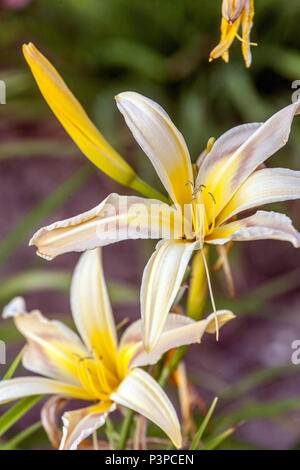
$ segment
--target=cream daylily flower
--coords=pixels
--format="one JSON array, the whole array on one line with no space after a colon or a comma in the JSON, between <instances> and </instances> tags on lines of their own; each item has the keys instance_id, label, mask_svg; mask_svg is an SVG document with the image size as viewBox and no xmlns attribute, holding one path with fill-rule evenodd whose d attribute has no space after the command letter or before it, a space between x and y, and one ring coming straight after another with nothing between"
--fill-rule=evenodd
<instances>
[{"instance_id":1,"label":"cream daylily flower","mask_svg":"<svg viewBox=\"0 0 300 470\"><path fill-rule=\"evenodd\" d=\"M269 238L290 241L295 247L299 247L299 235L288 218L282 214L260 211L249 217L231 222L231 218L246 210L268 203L300 198L300 172L284 169L266 169L255 171L257 167L287 142L293 117L300 112L299 102L289 105L274 115L264 123L254 123L237 126L224 134L213 144L211 140L200 158L198 176L192 164L187 146L183 137L164 110L155 102L137 93L125 91L116 97L117 104L135 138L151 161L172 202L173 207L158 200L132 196L128 197L111 194L95 208L72 218L54 223L39 230L29 243L36 245L40 256L49 259L66 252L87 250L130 238L142 238L163 239L158 244L144 271L141 290L141 309L144 345L147 351L151 350L158 340L194 249L203 247L203 243L222 244L232 240L251 240ZM68 123L72 122L72 127L65 125L66 129L78 144L78 131L84 136L90 135L90 123L77 113L74 98L53 67L33 46L25 46L25 54L43 95L60 120L64 123L64 113L68 113ZM106 156L111 154L108 147Z\"/></svg>"},{"instance_id":2,"label":"cream daylily flower","mask_svg":"<svg viewBox=\"0 0 300 470\"><path fill-rule=\"evenodd\" d=\"M226 132L212 145L211 141L199 161L199 171L195 178L188 150L183 137L160 106L149 99L134 92L124 92L116 97L117 104L134 136L153 164L173 203L173 207L159 201L135 197L126 197L112 194L95 208L78 216L41 228L31 239L30 244L37 246L39 255L49 260L60 254L72 251L82 251L128 238L162 238L144 271L141 289L141 312L143 324L143 340L147 352L155 346L164 327L165 321L176 296L193 250L203 246L204 242L212 244L223 244L231 240L279 239L291 242L295 247L299 247L300 237L287 216L272 212L258 211L249 217L231 221L232 217L242 212L267 203L300 198L300 172L280 168L256 170L258 166L287 143L293 118L300 111L299 103L292 104L279 111L264 123L252 123L238 126ZM131 233L129 229L134 222L140 229Z\"/></svg>"},{"instance_id":3,"label":"cream daylily flower","mask_svg":"<svg viewBox=\"0 0 300 470\"><path fill-rule=\"evenodd\" d=\"M213 313L202 321L196 322L182 315L169 314L164 329L156 348L149 354L145 352L141 339L141 321L136 321L126 329L118 345L115 325L107 292L98 250L92 250L82 255L74 272L71 288L71 305L73 318L81 338L61 322L47 320L38 310L26 313L24 299L15 298L4 310L3 317L13 317L17 327L27 340L23 358L24 367L45 377L22 377L0 382L0 403L4 403L26 396L41 394L51 394L87 400L95 403L84 408L63 414L63 437L60 445L60 449L76 449L80 442L105 423L106 416L115 409L118 404L132 409L158 425L169 437L178 449L181 445L180 426L173 406L164 391L152 377L139 367L156 363L164 352L172 348L201 341L202 336L205 331L213 333L215 326ZM220 327L235 316L230 311L220 311L217 318Z\"/></svg>"},{"instance_id":4,"label":"cream daylily flower","mask_svg":"<svg viewBox=\"0 0 300 470\"><path fill-rule=\"evenodd\" d=\"M227 63L229 59L229 49L235 38L238 38L241 42L242 51L246 66L250 68L251 62L251 53L250 46L256 44L250 42L250 33L253 25L254 7L254 0L223 0L222 7L221 38L220 43L211 51L209 61L221 57ZM242 37L239 36L238 31L241 24L242 26Z\"/></svg>"}]
</instances>

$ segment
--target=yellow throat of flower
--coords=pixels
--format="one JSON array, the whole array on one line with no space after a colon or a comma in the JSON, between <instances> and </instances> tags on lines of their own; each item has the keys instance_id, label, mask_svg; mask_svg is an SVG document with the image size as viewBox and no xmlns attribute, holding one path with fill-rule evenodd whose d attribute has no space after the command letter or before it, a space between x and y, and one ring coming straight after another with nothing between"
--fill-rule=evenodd
<instances>
[{"instance_id":1,"label":"yellow throat of flower","mask_svg":"<svg viewBox=\"0 0 300 470\"><path fill-rule=\"evenodd\" d=\"M115 392L128 373L128 368L130 360L132 356L132 348L126 348L119 352L115 350L112 350L110 355L105 357L98 354L96 350L94 349L90 356L83 357L75 356L75 360L77 368L77 374L82 386L90 396L92 400L97 400L104 401L109 400L110 395Z\"/></svg>"}]
</instances>

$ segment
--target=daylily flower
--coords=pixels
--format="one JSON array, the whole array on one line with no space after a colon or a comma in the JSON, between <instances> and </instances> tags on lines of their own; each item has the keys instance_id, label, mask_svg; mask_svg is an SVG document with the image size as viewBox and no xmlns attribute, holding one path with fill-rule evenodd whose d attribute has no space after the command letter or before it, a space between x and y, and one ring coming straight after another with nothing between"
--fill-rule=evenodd
<instances>
[{"instance_id":1,"label":"daylily flower","mask_svg":"<svg viewBox=\"0 0 300 470\"><path fill-rule=\"evenodd\" d=\"M250 42L250 33L253 25L254 7L254 0L223 0L222 7L221 38L220 43L214 48L210 54L210 61L221 56L224 61L228 63L229 57L229 49L235 38L238 38L241 42L242 51L246 66L250 68L251 62L251 53L250 46L256 44ZM242 37L237 33L241 24L242 26Z\"/></svg>"},{"instance_id":2,"label":"daylily flower","mask_svg":"<svg viewBox=\"0 0 300 470\"><path fill-rule=\"evenodd\" d=\"M300 198L299 172L286 169L263 169L255 171L265 160L286 144L294 115L300 112L299 103L294 103L279 111L264 123L251 123L238 126L228 131L215 141L210 139L198 162L199 169L191 163L188 148L182 135L177 129L166 112L155 102L137 93L125 91L116 97L117 104L135 138L151 161L174 206L163 203L159 200L132 196L128 197L111 194L96 207L84 213L63 221L59 221L41 229L31 238L30 245L36 245L40 256L49 259L70 251L83 251L130 238L162 238L144 270L141 289L141 310L144 346L148 352L155 346L164 327L166 319L174 301L194 249L202 249L204 242L212 244L223 244L233 240L252 240L268 238L290 241L295 247L299 246L299 235L288 217L272 212L258 211L252 216L232 221L239 213L272 202ZM57 82L57 72L39 52L30 56L30 64L33 71L38 67L39 73L35 73L35 77L51 107L56 98L56 109L61 100L64 108L69 110L69 117L76 128L77 113L73 115L68 103L74 101L68 89L61 89L58 97L53 91ZM87 135L86 124L80 120L81 133Z\"/></svg>"},{"instance_id":3,"label":"daylily flower","mask_svg":"<svg viewBox=\"0 0 300 470\"><path fill-rule=\"evenodd\" d=\"M207 151L203 153L199 162L199 171L195 176L188 150L183 137L162 108L151 100L133 92L126 92L116 96L117 104L134 136L150 159L176 207L170 206L159 201L135 197L125 197L112 194L95 208L78 216L52 224L39 230L29 242L37 246L39 255L48 259L69 251L81 251L128 238L158 238L162 232L163 241L159 242L144 271L141 290L141 312L143 323L143 339L146 350L151 350L158 340L194 249L202 247L204 242L212 244L223 244L233 240L253 240L270 238L290 241L295 247L299 246L300 239L289 218L282 214L260 211L248 217L232 221L232 217L244 211L267 203L300 198L300 172L285 169L267 168L256 171L257 167L287 142L293 117L299 112L299 103L291 104L274 115L264 123L254 123L237 126L224 134L214 143L210 140ZM134 221L141 229L130 234L129 229ZM188 230L191 224L183 224L183 213L186 221L190 217L192 230ZM142 207L143 211L136 213L135 207ZM151 214L151 231L149 225Z\"/></svg>"},{"instance_id":4,"label":"daylily flower","mask_svg":"<svg viewBox=\"0 0 300 470\"><path fill-rule=\"evenodd\" d=\"M0 403L5 403L22 397L40 394L50 394L86 400L93 403L84 408L64 413L63 418L63 433L60 449L75 449L89 435L105 423L106 417L120 405L127 407L141 414L158 425L169 437L177 447L181 447L181 437L180 426L173 406L165 393L155 380L140 367L156 363L164 352L172 348L200 341L205 331L212 333L215 329L213 313L204 320L196 322L185 316L174 314L168 316L164 329L156 348L149 355L145 352L141 339L141 321L137 321L127 328L118 344L116 331L103 274L98 249L82 254L73 275L71 289L71 306L74 321L81 338L72 330L59 321L48 321L37 309L27 314L23 298L15 298L4 310L3 317L13 317L17 327L27 340L23 358L24 367L45 377L32 376L12 379L0 382ZM220 327L235 316L230 311L220 311L217 318ZM52 442L57 438L50 435Z\"/></svg>"}]
</instances>

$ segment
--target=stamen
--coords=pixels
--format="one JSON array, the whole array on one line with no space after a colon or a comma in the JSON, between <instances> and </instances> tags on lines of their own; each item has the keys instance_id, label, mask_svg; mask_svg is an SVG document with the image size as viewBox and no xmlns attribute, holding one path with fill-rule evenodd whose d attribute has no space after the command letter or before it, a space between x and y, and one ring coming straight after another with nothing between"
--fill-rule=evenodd
<instances>
[{"instance_id":1,"label":"stamen","mask_svg":"<svg viewBox=\"0 0 300 470\"><path fill-rule=\"evenodd\" d=\"M88 382L92 391L93 391L96 397L100 398L100 397L104 395L98 392L100 391L96 388L95 383L93 379L93 376L91 371L88 367L86 370L86 374L88 379Z\"/></svg>"},{"instance_id":2,"label":"stamen","mask_svg":"<svg viewBox=\"0 0 300 470\"><path fill-rule=\"evenodd\" d=\"M258 43L250 42L247 41L243 38L236 32L235 37L236 35L237 39L241 41L241 42L246 44L250 46L258 46Z\"/></svg>"},{"instance_id":3,"label":"stamen","mask_svg":"<svg viewBox=\"0 0 300 470\"><path fill-rule=\"evenodd\" d=\"M209 233L213 232L213 231L215 227L215 209L216 201L212 193L211 192L207 193L211 196L213 203L213 217L212 222L209 228Z\"/></svg>"},{"instance_id":4,"label":"stamen","mask_svg":"<svg viewBox=\"0 0 300 470\"><path fill-rule=\"evenodd\" d=\"M210 137L207 143L206 150L206 154L208 154L211 150L216 140L214 137Z\"/></svg>"},{"instance_id":5,"label":"stamen","mask_svg":"<svg viewBox=\"0 0 300 470\"><path fill-rule=\"evenodd\" d=\"M207 193L210 195L213 200L214 204L216 204L215 198L214 197L212 193L211 192Z\"/></svg>"},{"instance_id":6,"label":"stamen","mask_svg":"<svg viewBox=\"0 0 300 470\"><path fill-rule=\"evenodd\" d=\"M205 268L207 279L209 292L212 305L213 309L213 312L215 316L216 332L216 339L218 342L219 338L219 328L218 324L217 313L214 299L211 282L210 278L209 271L206 260L204 252L202 247L201 246L201 250L203 261Z\"/></svg>"},{"instance_id":7,"label":"stamen","mask_svg":"<svg viewBox=\"0 0 300 470\"><path fill-rule=\"evenodd\" d=\"M84 389L94 398L103 400L107 398L107 394L101 392L101 387L97 388L94 383L91 371L86 366L86 361L94 359L90 357L81 357L76 354L74 354L76 361L77 368L79 379Z\"/></svg>"},{"instance_id":8,"label":"stamen","mask_svg":"<svg viewBox=\"0 0 300 470\"><path fill-rule=\"evenodd\" d=\"M204 188L205 190L206 188L207 187L203 184L200 185L200 186L193 191L192 195L195 196L196 196L198 192L202 192Z\"/></svg>"},{"instance_id":9,"label":"stamen","mask_svg":"<svg viewBox=\"0 0 300 470\"><path fill-rule=\"evenodd\" d=\"M96 366L96 371L97 377L102 387L104 392L106 392L105 391L109 393L111 387L109 385L105 371L104 365L101 357L99 357Z\"/></svg>"},{"instance_id":10,"label":"stamen","mask_svg":"<svg viewBox=\"0 0 300 470\"><path fill-rule=\"evenodd\" d=\"M129 322L129 317L125 317L121 322L120 321L116 327L117 332L119 330L125 325Z\"/></svg>"}]
</instances>

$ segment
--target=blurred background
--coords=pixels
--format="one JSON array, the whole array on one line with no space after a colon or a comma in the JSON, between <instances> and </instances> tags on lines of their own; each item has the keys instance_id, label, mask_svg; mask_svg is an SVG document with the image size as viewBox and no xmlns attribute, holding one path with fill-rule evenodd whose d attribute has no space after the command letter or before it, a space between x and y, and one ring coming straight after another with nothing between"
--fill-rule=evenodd
<instances>
[{"instance_id":1,"label":"blurred background","mask_svg":"<svg viewBox=\"0 0 300 470\"><path fill-rule=\"evenodd\" d=\"M56 220L72 216L93 207L113 191L124 194L130 193L89 164L67 135L44 101L22 55L21 44L32 41L53 63L104 135L130 163L143 178L160 190L160 184L150 164L133 139L115 105L114 95L124 90L134 90L152 98L163 106L184 135L194 162L212 135L216 137L233 126L246 122L261 121L291 102L292 82L300 79L300 0L255 0L255 14L251 40L259 44L252 48L253 62L251 69L245 69L238 39L231 48L229 65L220 60L208 63L209 52L218 43L222 0L6 0L0 0L0 79L6 83L6 103L0 106L0 309L15 295L24 295L29 308L39 308L45 315L70 321L68 291L71 271L79 254L66 254L49 263L38 258L33 247L28 248L28 240L37 228ZM212 424L214 433L232 424L240 423L235 433L221 445L224 449L300 449L300 367L291 363L292 342L300 338L300 253L287 243L272 240L233 245L229 256L235 284L237 301L229 299L222 271L212 274L217 306L233 308L238 318L222 329L220 342L207 335L202 344L191 347L187 359L189 376L203 402L208 406L216 395L221 397ZM131 321L139 316L138 291L144 266L156 241L125 241L104 249L104 267L117 320L129 317ZM300 170L300 118L295 117L289 143L266 163L271 167L284 167ZM7 343L7 361L9 365L25 342L10 321L0 320L0 339ZM287 213L300 230L299 201L271 205L267 208ZM4 436L4 440L40 418L38 404ZM22 443L22 448L47 448L46 435L41 430ZM0 378L8 367L0 365ZM204 315L212 310L208 301ZM212 249L211 261L217 258Z\"/></svg>"}]
</instances>

